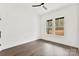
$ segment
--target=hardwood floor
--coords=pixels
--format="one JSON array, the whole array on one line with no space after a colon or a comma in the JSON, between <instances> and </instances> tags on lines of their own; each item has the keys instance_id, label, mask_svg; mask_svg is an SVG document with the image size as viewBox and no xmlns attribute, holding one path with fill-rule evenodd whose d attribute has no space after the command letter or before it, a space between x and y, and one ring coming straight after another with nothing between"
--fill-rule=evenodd
<instances>
[{"instance_id":1,"label":"hardwood floor","mask_svg":"<svg viewBox=\"0 0 79 59\"><path fill-rule=\"evenodd\" d=\"M4 50L0 52L0 56L79 56L79 50L78 49L73 47L67 46L60 44L52 42L50 42L43 40L39 39L41 40L38 40L28 43L21 45L11 48Z\"/></svg>"}]
</instances>

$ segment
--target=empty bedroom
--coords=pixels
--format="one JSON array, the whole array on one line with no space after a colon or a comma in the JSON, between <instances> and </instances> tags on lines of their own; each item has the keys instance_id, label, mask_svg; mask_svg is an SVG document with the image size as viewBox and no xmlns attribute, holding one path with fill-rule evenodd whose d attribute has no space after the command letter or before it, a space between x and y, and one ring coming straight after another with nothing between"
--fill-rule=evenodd
<instances>
[{"instance_id":1,"label":"empty bedroom","mask_svg":"<svg viewBox=\"0 0 79 59\"><path fill-rule=\"evenodd\" d=\"M79 4L77 3L0 3L0 56L79 56L79 26L78 27L79 23Z\"/></svg>"}]
</instances>

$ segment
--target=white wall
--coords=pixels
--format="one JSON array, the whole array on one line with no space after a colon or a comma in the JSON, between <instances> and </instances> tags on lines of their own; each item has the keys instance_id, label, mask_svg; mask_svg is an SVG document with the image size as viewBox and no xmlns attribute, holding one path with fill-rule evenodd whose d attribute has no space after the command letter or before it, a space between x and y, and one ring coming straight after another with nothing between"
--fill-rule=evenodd
<instances>
[{"instance_id":1,"label":"white wall","mask_svg":"<svg viewBox=\"0 0 79 59\"><path fill-rule=\"evenodd\" d=\"M38 27L38 16L39 15L35 14L35 12L30 9L27 4L22 5L24 4L0 4L0 18L2 18L2 20L0 22L0 30L2 33L2 39L1 37L0 42L2 46L0 46L0 50L1 50L15 46L21 44L25 43L29 41L36 40L38 37L39 32Z\"/></svg>"},{"instance_id":2,"label":"white wall","mask_svg":"<svg viewBox=\"0 0 79 59\"><path fill-rule=\"evenodd\" d=\"M78 6L77 5L78 11L77 9L78 13L78 23L77 21L78 26L77 24L78 30L78 36L77 34L78 38L78 42L77 40L79 46L79 4L77 4Z\"/></svg>"},{"instance_id":3,"label":"white wall","mask_svg":"<svg viewBox=\"0 0 79 59\"><path fill-rule=\"evenodd\" d=\"M40 25L41 29L40 27L41 34L41 38L47 40L56 42L61 43L67 45L74 46L75 47L79 47L78 33L78 7L77 6L79 5L75 4L70 4L72 5L69 5L59 9L51 11L40 16L41 20L40 23L41 27ZM46 20L48 20L52 18L53 19L58 17L62 17L63 15L65 19L64 20L64 37L60 36L58 36L50 35L46 34Z\"/></svg>"}]
</instances>

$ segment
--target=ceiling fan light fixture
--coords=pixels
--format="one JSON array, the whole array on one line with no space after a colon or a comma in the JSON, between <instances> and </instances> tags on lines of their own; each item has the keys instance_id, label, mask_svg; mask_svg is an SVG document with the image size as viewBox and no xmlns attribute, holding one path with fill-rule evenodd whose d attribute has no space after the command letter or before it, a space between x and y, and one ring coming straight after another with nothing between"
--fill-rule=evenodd
<instances>
[{"instance_id":1,"label":"ceiling fan light fixture","mask_svg":"<svg viewBox=\"0 0 79 59\"><path fill-rule=\"evenodd\" d=\"M46 11L47 9L48 8L44 6L44 3L42 3L38 5L32 5L32 7L41 7L42 6Z\"/></svg>"}]
</instances>

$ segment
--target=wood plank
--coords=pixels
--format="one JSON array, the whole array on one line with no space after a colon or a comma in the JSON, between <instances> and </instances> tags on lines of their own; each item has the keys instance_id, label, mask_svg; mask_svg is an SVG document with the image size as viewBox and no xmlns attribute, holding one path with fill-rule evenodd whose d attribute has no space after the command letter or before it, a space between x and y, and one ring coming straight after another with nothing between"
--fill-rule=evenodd
<instances>
[{"instance_id":1,"label":"wood plank","mask_svg":"<svg viewBox=\"0 0 79 59\"><path fill-rule=\"evenodd\" d=\"M4 50L0 52L0 56L79 56L79 50L76 48L64 45L59 44L54 42L50 42L40 39L35 41L34 41L21 45L7 49Z\"/></svg>"}]
</instances>

